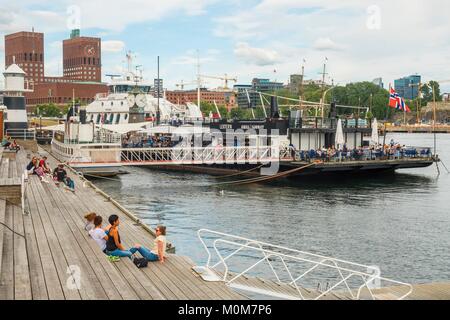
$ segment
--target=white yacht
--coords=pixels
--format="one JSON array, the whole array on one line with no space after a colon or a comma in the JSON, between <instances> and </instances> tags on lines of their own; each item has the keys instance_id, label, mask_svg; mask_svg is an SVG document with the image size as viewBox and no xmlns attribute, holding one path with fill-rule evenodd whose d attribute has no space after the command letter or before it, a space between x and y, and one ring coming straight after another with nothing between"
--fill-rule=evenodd
<instances>
[{"instance_id":1,"label":"white yacht","mask_svg":"<svg viewBox=\"0 0 450 320\"><path fill-rule=\"evenodd\" d=\"M177 105L170 102L164 96L159 99L153 95L151 83L145 81L142 75L139 76L129 70L128 72L119 78L112 77L111 81L108 85L110 91L106 94L98 94L93 102L87 106L87 121L92 122L97 125L105 124L110 125L116 125L140 122L154 122L156 119L158 107L160 112L160 118L161 122L168 122L175 119L180 120L186 120L190 121L203 119L203 115L198 106L194 104L182 105ZM137 113L143 114L138 118L133 118L129 111L134 108L141 110Z\"/></svg>"}]
</instances>

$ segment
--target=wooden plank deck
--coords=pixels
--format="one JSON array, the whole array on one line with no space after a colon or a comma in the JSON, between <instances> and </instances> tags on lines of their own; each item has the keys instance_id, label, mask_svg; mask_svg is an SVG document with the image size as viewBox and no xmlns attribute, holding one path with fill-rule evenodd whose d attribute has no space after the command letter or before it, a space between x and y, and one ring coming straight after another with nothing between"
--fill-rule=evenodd
<instances>
[{"instance_id":1,"label":"wooden plank deck","mask_svg":"<svg viewBox=\"0 0 450 320\"><path fill-rule=\"evenodd\" d=\"M120 231L125 248L138 243L149 248L153 245L154 235L134 218L126 214L116 203L72 173L68 173L77 185L75 193L53 183L43 183L35 176L30 176L27 184L25 201L27 214L23 215L21 208L7 200L0 199L0 221L10 227L15 233L0 224L0 299L33 300L151 300L182 299L195 300L246 299L246 297L220 282L206 282L192 270L194 263L187 257L170 254L165 264L150 263L148 268L137 269L129 259L123 259L117 263L110 263L84 229L84 214L92 211L102 215L105 221L112 214L117 214L121 220ZM288 285L282 285L270 280L248 277L243 277L235 284L265 292L273 292L286 297L299 297L296 289ZM443 299L450 300L450 283L414 285L414 292L407 298L412 300L433 299ZM29 160L25 151L20 151L14 160L0 157L0 179L14 179L20 177ZM374 293L378 299L392 299L405 292L403 287L375 289ZM324 300L343 300L350 299L348 294L338 292L325 296ZM321 294L316 290L300 288L304 297L311 300ZM71 285L71 273L80 274L80 287ZM49 156L51 166L56 167L56 160ZM47 154L42 149L40 154Z\"/></svg>"},{"instance_id":2,"label":"wooden plank deck","mask_svg":"<svg viewBox=\"0 0 450 320\"><path fill-rule=\"evenodd\" d=\"M170 254L165 264L149 263L148 268L138 269L129 259L123 258L120 262L111 263L84 229L84 214L92 211L102 215L105 222L110 214L117 214L121 219L120 232L125 248L138 243L151 248L154 238L153 234L126 214L112 202L73 174L69 173L76 185L76 191L72 192L53 183L42 183L37 176L30 176L25 191L26 213L24 216L20 207L6 200L0 199L0 221L10 227L15 233L0 224L0 299L34 300L136 300L140 299L151 300L177 299L198 300L224 299L228 300L246 299L246 297L235 292L222 283L209 283L204 281L190 269L194 264L186 257ZM19 178L30 159L25 151L20 151L15 160L0 158L0 178ZM70 281L80 275L79 287ZM51 166L55 167L57 161L49 156ZM46 153L41 150L40 154Z\"/></svg>"}]
</instances>

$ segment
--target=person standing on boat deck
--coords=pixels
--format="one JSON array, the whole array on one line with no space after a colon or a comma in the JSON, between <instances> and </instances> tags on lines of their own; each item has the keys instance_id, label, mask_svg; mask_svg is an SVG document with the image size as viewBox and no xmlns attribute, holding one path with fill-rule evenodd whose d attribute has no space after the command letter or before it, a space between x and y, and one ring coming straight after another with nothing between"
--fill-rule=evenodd
<instances>
[{"instance_id":1,"label":"person standing on boat deck","mask_svg":"<svg viewBox=\"0 0 450 320\"><path fill-rule=\"evenodd\" d=\"M289 148L291 152L291 156L295 162L296 155L296 151L295 147L292 142L289 144Z\"/></svg>"},{"instance_id":2,"label":"person standing on boat deck","mask_svg":"<svg viewBox=\"0 0 450 320\"><path fill-rule=\"evenodd\" d=\"M106 243L108 239L108 237L104 230L102 228L102 224L103 220L101 216L96 216L94 220L94 228L91 230L89 232L90 237L95 241L102 251L106 254Z\"/></svg>"},{"instance_id":3,"label":"person standing on boat deck","mask_svg":"<svg viewBox=\"0 0 450 320\"><path fill-rule=\"evenodd\" d=\"M106 252L109 256L118 257L127 257L131 259L133 254L130 250L126 250L121 243L121 240L118 228L120 223L118 215L111 215L108 220L111 226L109 230L109 234L106 243Z\"/></svg>"},{"instance_id":4,"label":"person standing on boat deck","mask_svg":"<svg viewBox=\"0 0 450 320\"><path fill-rule=\"evenodd\" d=\"M129 249L131 253L134 254L138 252L146 259L151 262L160 261L160 263L164 263L166 258L166 249L167 245L166 234L166 226L158 226L155 230L157 238L154 241L154 246L152 250L150 250L138 244L133 248Z\"/></svg>"}]
</instances>

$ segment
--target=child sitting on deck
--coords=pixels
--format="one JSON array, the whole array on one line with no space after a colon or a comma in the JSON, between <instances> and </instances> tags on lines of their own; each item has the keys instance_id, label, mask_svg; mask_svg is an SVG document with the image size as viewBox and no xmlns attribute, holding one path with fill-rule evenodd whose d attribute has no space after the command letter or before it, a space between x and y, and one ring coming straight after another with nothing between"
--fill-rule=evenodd
<instances>
[{"instance_id":1,"label":"child sitting on deck","mask_svg":"<svg viewBox=\"0 0 450 320\"><path fill-rule=\"evenodd\" d=\"M155 230L157 238L154 241L154 246L152 250L143 247L137 244L135 247L130 249L130 252L134 254L134 253L138 252L145 258L149 261L153 262L160 261L160 263L164 263L166 258L166 249L167 245L166 236L166 226L158 226Z\"/></svg>"}]
</instances>

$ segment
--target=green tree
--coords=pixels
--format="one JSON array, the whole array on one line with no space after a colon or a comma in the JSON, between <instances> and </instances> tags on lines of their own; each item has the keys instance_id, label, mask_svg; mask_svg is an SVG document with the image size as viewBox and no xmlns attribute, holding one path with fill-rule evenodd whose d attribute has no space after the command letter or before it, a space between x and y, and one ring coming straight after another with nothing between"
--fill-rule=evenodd
<instances>
[{"instance_id":1,"label":"green tree","mask_svg":"<svg viewBox=\"0 0 450 320\"><path fill-rule=\"evenodd\" d=\"M51 102L50 104L39 105L36 107L35 114L36 116L49 117L61 117L66 113L63 113L63 110Z\"/></svg>"}]
</instances>

